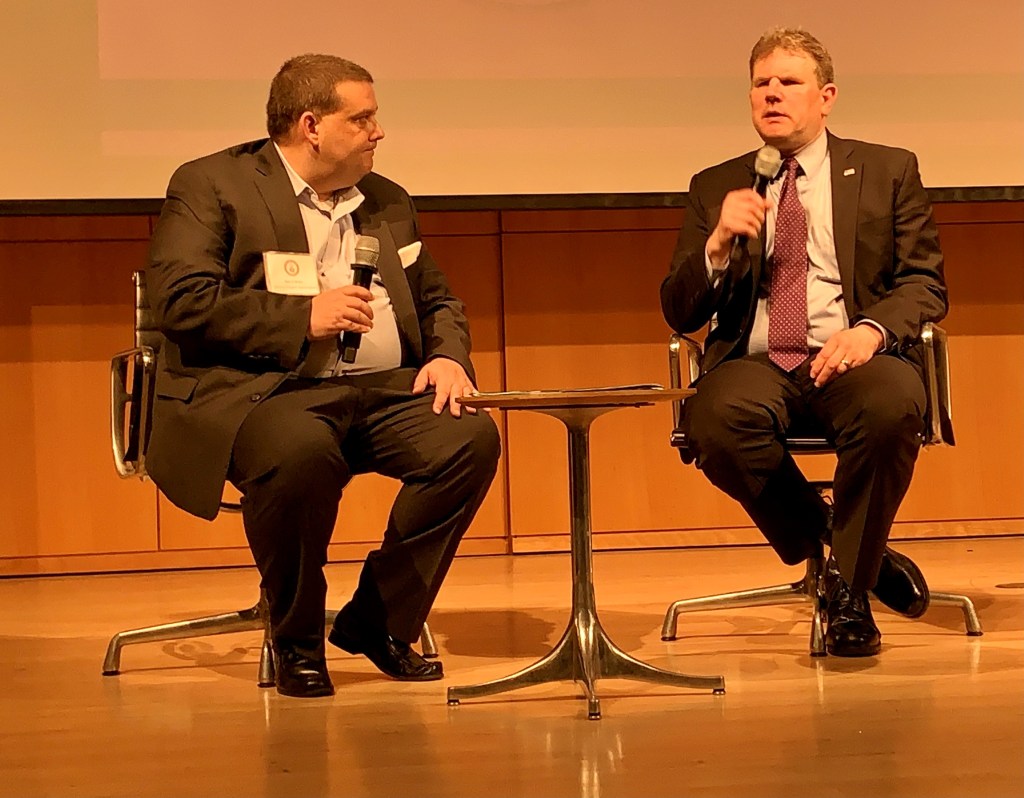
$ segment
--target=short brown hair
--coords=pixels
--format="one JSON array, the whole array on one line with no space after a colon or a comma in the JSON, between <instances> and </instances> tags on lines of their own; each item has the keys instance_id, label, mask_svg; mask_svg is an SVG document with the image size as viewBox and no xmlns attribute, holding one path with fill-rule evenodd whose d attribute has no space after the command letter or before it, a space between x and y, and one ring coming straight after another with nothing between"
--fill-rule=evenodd
<instances>
[{"instance_id":1,"label":"short brown hair","mask_svg":"<svg viewBox=\"0 0 1024 798\"><path fill-rule=\"evenodd\" d=\"M826 48L811 33L799 28L775 27L765 32L753 47L750 56L749 67L751 79L755 63L778 49L790 52L807 54L815 63L815 72L819 87L834 82L835 77L832 59Z\"/></svg>"},{"instance_id":2,"label":"short brown hair","mask_svg":"<svg viewBox=\"0 0 1024 798\"><path fill-rule=\"evenodd\" d=\"M306 110L321 116L338 111L340 107L336 86L339 82L348 81L372 83L373 79L369 72L358 64L336 56L317 54L306 54L291 58L283 64L271 82L266 110L267 116L267 131L274 141L282 140Z\"/></svg>"}]
</instances>

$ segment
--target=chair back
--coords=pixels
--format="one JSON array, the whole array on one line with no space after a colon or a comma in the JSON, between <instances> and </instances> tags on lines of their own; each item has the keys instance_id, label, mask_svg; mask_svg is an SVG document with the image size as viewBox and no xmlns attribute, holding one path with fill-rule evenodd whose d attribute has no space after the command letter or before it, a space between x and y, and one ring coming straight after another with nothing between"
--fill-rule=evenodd
<instances>
[{"instance_id":1,"label":"chair back","mask_svg":"<svg viewBox=\"0 0 1024 798\"><path fill-rule=\"evenodd\" d=\"M163 337L157 328L146 292L145 273L137 270L133 273L134 299L134 348L117 354L111 359L111 429L113 456L116 470L122 478L146 476L145 458L149 440L157 358Z\"/></svg>"},{"instance_id":2,"label":"chair back","mask_svg":"<svg viewBox=\"0 0 1024 798\"><path fill-rule=\"evenodd\" d=\"M925 445L942 445L955 446L955 439L952 424L952 408L948 336L944 329L931 323L925 323L920 338L924 351L925 381L928 400L928 409L926 417Z\"/></svg>"},{"instance_id":3,"label":"chair back","mask_svg":"<svg viewBox=\"0 0 1024 798\"><path fill-rule=\"evenodd\" d=\"M157 327L154 315L148 298L144 271L135 271L133 275L134 297L134 339L136 347L148 347L156 353L160 350L164 337Z\"/></svg>"}]
</instances>

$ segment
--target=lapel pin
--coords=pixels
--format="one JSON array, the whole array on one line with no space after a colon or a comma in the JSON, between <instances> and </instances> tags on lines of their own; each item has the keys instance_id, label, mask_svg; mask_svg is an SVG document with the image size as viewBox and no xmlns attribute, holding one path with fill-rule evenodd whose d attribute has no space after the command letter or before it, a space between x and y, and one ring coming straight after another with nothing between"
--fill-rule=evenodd
<instances>
[{"instance_id":1,"label":"lapel pin","mask_svg":"<svg viewBox=\"0 0 1024 798\"><path fill-rule=\"evenodd\" d=\"M853 168L849 168L844 171L843 176L850 176L855 174L856 170Z\"/></svg>"}]
</instances>

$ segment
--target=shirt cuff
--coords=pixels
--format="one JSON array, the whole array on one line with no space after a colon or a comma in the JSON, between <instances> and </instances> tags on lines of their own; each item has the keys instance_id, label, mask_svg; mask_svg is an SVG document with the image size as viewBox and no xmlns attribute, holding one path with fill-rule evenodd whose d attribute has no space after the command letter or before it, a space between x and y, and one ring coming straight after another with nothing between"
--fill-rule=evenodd
<instances>
[{"instance_id":1,"label":"shirt cuff","mask_svg":"<svg viewBox=\"0 0 1024 798\"><path fill-rule=\"evenodd\" d=\"M722 266L717 267L712 264L711 259L705 247L705 264L709 281L712 286L716 286L728 269L731 260L728 257Z\"/></svg>"}]
</instances>

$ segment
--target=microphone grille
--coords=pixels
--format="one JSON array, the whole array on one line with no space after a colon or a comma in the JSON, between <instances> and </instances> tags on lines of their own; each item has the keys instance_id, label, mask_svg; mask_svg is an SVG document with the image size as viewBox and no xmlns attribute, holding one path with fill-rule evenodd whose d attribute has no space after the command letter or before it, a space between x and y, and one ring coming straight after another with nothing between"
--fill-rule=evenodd
<instances>
[{"instance_id":1,"label":"microphone grille","mask_svg":"<svg viewBox=\"0 0 1024 798\"><path fill-rule=\"evenodd\" d=\"M756 155L754 167L756 174L768 180L774 179L780 170L782 163L782 157L780 151L776 148L770 145L766 145L759 149Z\"/></svg>"},{"instance_id":2,"label":"microphone grille","mask_svg":"<svg viewBox=\"0 0 1024 798\"><path fill-rule=\"evenodd\" d=\"M376 267L380 253L380 245L378 240L371 236L358 235L356 241L354 255L354 262L357 264Z\"/></svg>"}]
</instances>

